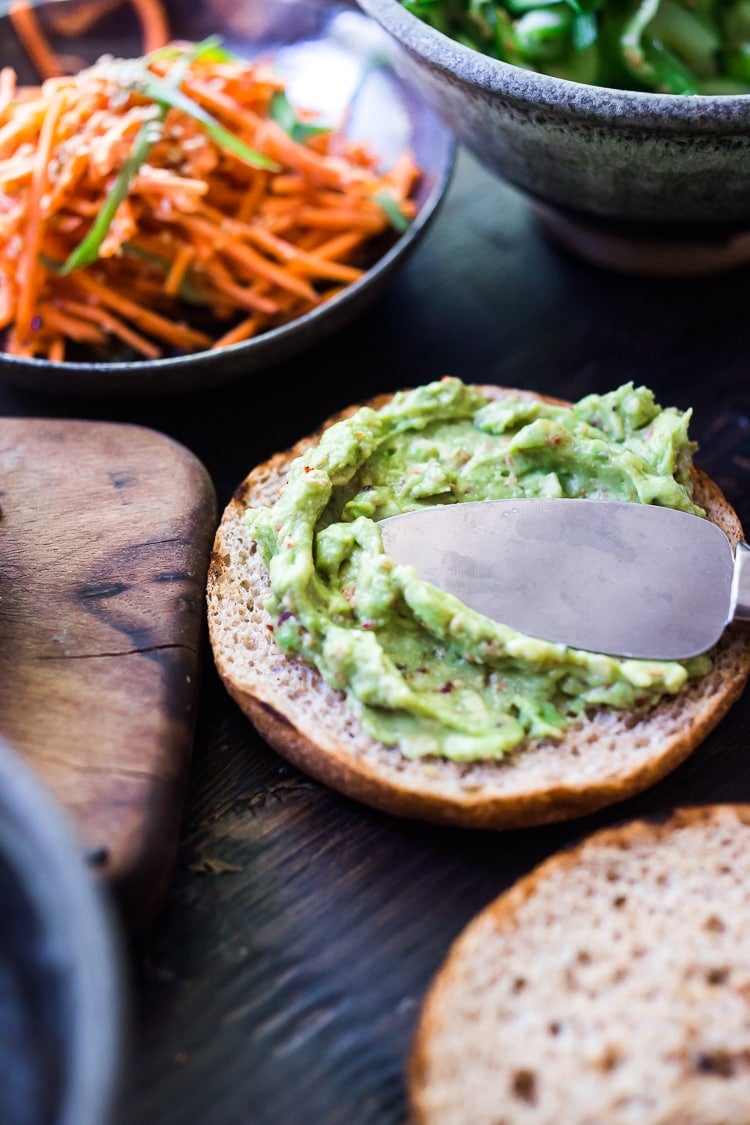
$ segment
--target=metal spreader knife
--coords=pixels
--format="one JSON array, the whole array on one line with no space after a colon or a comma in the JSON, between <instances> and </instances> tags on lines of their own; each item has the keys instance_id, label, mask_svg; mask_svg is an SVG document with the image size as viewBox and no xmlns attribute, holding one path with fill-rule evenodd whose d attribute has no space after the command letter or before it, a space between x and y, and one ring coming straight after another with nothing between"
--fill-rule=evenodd
<instances>
[{"instance_id":1,"label":"metal spreader knife","mask_svg":"<svg viewBox=\"0 0 750 1125\"><path fill-rule=\"evenodd\" d=\"M741 542L735 550L722 529L703 518L656 505L577 499L523 499L442 505L388 518L380 523L385 552L397 562L411 564L420 576L460 599L465 605L531 636L605 654L654 659L685 659L711 649L732 620L750 620L750 545Z\"/></svg>"}]
</instances>

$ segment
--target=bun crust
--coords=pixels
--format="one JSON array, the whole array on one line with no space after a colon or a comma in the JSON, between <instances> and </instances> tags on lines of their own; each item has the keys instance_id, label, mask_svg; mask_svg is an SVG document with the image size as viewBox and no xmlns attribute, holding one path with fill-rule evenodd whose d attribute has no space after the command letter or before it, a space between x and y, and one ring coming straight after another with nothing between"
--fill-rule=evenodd
<instances>
[{"instance_id":1,"label":"bun crust","mask_svg":"<svg viewBox=\"0 0 750 1125\"><path fill-rule=\"evenodd\" d=\"M414 1042L408 1075L413 1125L641 1125L746 1125L750 1117L750 961L747 934L750 915L750 805L681 810L664 823L637 822L600 831L572 850L554 855L481 912L457 939L429 989Z\"/></svg>"},{"instance_id":2,"label":"bun crust","mask_svg":"<svg viewBox=\"0 0 750 1125\"><path fill-rule=\"evenodd\" d=\"M527 743L501 762L458 763L438 758L411 760L367 736L341 694L328 686L315 669L277 649L264 603L269 594L268 571L244 527L247 508L273 504L292 460L316 442L320 431L252 470L226 509L217 532L208 581L209 634L217 669L229 693L272 747L301 770L342 793L393 814L447 824L498 829L542 824L586 814L644 789L678 766L713 728L741 692L750 671L750 636L730 627L716 649L712 671L674 697L668 697L645 716L603 710L568 725L561 740ZM718 488L704 474L695 471L694 498L734 543L743 536L739 521ZM487 398L542 396L484 385L479 388ZM323 428L354 412L353 406L330 419ZM391 396L380 396L367 404L377 408Z\"/></svg>"}]
</instances>

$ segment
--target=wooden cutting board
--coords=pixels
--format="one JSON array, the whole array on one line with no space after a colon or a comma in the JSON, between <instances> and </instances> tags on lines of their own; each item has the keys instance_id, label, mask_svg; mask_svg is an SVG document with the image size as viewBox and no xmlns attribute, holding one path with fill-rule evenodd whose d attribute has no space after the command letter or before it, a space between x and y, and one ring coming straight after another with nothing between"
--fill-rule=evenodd
<instances>
[{"instance_id":1,"label":"wooden cutting board","mask_svg":"<svg viewBox=\"0 0 750 1125\"><path fill-rule=\"evenodd\" d=\"M137 426L81 421L0 418L0 731L34 768L72 818L90 863L114 886L132 928L143 927L157 907L174 863L183 798L193 738L204 614L204 590L209 551L216 523L216 498L206 471L190 452L164 435Z\"/></svg>"}]
</instances>

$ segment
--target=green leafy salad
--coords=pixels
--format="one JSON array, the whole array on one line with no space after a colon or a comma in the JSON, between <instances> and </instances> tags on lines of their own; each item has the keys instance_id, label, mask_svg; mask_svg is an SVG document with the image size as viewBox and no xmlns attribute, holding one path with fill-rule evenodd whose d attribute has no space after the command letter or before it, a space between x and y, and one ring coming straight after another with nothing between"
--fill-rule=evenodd
<instances>
[{"instance_id":1,"label":"green leafy salad","mask_svg":"<svg viewBox=\"0 0 750 1125\"><path fill-rule=\"evenodd\" d=\"M565 79L616 88L677 94L726 94L750 92L750 0L401 0L404 7L449 37L494 58Z\"/></svg>"}]
</instances>

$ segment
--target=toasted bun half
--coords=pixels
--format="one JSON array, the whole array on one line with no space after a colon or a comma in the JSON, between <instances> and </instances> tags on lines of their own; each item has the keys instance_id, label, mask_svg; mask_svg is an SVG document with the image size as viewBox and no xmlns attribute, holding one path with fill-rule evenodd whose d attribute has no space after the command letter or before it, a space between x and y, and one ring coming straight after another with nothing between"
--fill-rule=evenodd
<instances>
[{"instance_id":1,"label":"toasted bun half","mask_svg":"<svg viewBox=\"0 0 750 1125\"><path fill-rule=\"evenodd\" d=\"M215 663L227 689L267 742L290 762L323 783L351 797L394 814L457 825L499 829L540 824L577 816L607 805L648 787L679 764L717 723L742 690L750 671L750 636L728 629L716 651L712 671L644 716L605 709L570 725L561 740L527 743L503 761L462 764L439 758L412 760L368 737L340 693L327 685L315 669L278 649L264 604L269 594L268 571L245 526L247 508L273 504L292 461L318 440L317 433L252 470L224 512L216 537L208 582L208 622ZM743 533L736 516L717 487L704 474L695 473L694 498L735 543ZM495 387L480 387L488 399L521 392ZM353 412L352 408L329 420L327 426ZM369 404L377 408L387 399L379 397Z\"/></svg>"},{"instance_id":2,"label":"toasted bun half","mask_svg":"<svg viewBox=\"0 0 750 1125\"><path fill-rule=\"evenodd\" d=\"M597 833L575 849L552 857L479 914L457 939L429 989L421 1015L409 1068L409 1090L415 1125L685 1125L748 1125L750 1112L750 805L681 810L663 824L636 822Z\"/></svg>"}]
</instances>

